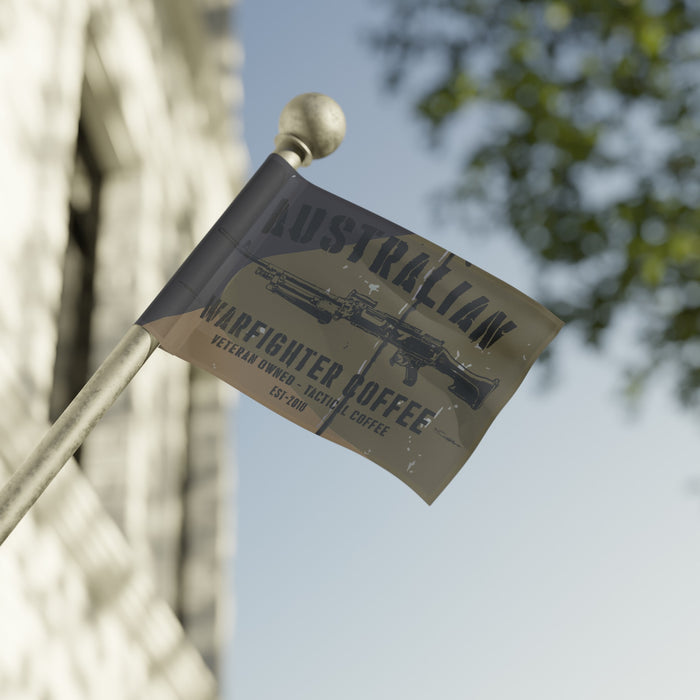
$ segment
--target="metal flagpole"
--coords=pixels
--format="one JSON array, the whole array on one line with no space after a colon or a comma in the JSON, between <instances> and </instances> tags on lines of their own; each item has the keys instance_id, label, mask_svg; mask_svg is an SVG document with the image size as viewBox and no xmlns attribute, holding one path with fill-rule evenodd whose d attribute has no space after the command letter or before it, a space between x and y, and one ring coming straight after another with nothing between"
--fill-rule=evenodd
<instances>
[{"instance_id":1,"label":"metal flagpole","mask_svg":"<svg viewBox=\"0 0 700 700\"><path fill-rule=\"evenodd\" d=\"M140 325L133 325L62 414L58 418L22 465L16 470L0 491L0 545L4 541L73 454L158 346L158 342ZM331 98L314 92L295 97L284 107L279 120L279 132L275 139L275 153L281 156L295 169L332 153L341 143L345 134L345 120L342 110Z\"/></svg>"}]
</instances>

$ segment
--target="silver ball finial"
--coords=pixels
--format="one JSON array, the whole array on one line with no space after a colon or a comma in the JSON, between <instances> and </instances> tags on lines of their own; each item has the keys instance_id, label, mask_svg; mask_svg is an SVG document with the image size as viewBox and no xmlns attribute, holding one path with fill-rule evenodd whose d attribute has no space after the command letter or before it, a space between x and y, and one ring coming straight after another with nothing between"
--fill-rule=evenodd
<instances>
[{"instance_id":1,"label":"silver ball finial","mask_svg":"<svg viewBox=\"0 0 700 700\"><path fill-rule=\"evenodd\" d=\"M306 166L314 159L323 158L336 150L343 140L346 130L345 117L339 105L331 98L319 93L305 93L294 98L283 108L279 121L279 133L275 140L278 153L282 150L291 150L296 152L300 159L300 164Z\"/></svg>"}]
</instances>

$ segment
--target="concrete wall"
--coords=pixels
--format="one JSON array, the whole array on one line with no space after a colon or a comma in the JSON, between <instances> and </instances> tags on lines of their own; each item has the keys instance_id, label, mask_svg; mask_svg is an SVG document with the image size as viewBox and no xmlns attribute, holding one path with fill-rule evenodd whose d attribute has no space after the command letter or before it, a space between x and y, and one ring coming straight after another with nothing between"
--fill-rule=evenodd
<instances>
[{"instance_id":1,"label":"concrete wall","mask_svg":"<svg viewBox=\"0 0 700 700\"><path fill-rule=\"evenodd\" d=\"M46 427L53 384L58 329L69 229L69 203L80 199L83 180L76 168L78 123L100 171L99 212L89 356L92 369L103 359L225 207L242 183L247 163L234 112L241 96L236 70L241 55L229 25L230 1L142 0L4 0L0 5L0 197L3 225L0 234L0 457L5 475L19 463ZM236 480L223 426L236 392L158 350L85 443L79 460L54 484L0 551L0 693L3 698L209 697L214 694L218 655L232 619L221 569L232 553L234 519L228 506Z\"/></svg>"}]
</instances>

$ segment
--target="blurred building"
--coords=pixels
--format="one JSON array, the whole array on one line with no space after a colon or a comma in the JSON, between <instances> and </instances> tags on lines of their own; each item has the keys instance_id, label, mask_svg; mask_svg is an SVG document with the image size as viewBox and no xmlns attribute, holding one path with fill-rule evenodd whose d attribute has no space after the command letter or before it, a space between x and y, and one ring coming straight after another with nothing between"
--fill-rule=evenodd
<instances>
[{"instance_id":1,"label":"blurred building","mask_svg":"<svg viewBox=\"0 0 700 700\"><path fill-rule=\"evenodd\" d=\"M236 115L242 92L237 72L241 53L232 33L232 0L1 0L0 5L0 393L0 480L4 481L150 301L241 186L247 164ZM235 391L158 350L68 465L0 549L0 698L8 699L216 698L220 655L232 618L223 577L224 564L231 557L234 522L227 504L235 484L224 429Z\"/></svg>"}]
</instances>

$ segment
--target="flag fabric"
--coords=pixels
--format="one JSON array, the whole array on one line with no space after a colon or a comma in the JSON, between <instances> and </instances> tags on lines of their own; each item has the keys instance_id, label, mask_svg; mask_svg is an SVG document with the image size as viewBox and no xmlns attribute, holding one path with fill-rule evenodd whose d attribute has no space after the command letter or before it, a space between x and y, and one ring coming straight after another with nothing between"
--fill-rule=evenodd
<instances>
[{"instance_id":1,"label":"flag fabric","mask_svg":"<svg viewBox=\"0 0 700 700\"><path fill-rule=\"evenodd\" d=\"M484 271L431 242L304 180L281 156L270 156L137 322L169 352L207 370L292 422L371 459L403 481L431 504L469 458L491 423L522 381L535 360L560 329L562 322L534 300Z\"/></svg>"}]
</instances>

